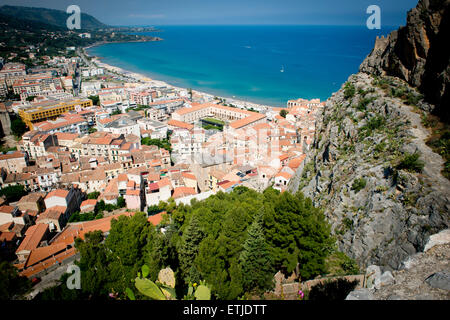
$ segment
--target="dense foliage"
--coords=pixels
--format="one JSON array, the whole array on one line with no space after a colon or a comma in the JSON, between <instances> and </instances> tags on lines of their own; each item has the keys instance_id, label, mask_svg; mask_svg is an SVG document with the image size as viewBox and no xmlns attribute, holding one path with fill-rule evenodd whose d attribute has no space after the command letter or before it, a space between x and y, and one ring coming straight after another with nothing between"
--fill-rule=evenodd
<instances>
[{"instance_id":1,"label":"dense foliage","mask_svg":"<svg viewBox=\"0 0 450 320\"><path fill-rule=\"evenodd\" d=\"M330 228L320 210L314 207L309 199L304 198L300 193L293 195L287 192L282 193L270 188L262 194L244 187L237 187L230 193L218 193L201 202L193 200L189 206L181 204L176 206L173 201L161 204L152 211L165 210L171 219L156 228L147 221L145 213L137 213L132 217L120 217L117 221L113 220L109 235L105 240L100 232L89 234L84 241L77 239L76 246L81 254L80 267L82 271L82 289L85 294L104 297L113 292L125 299L127 286L144 264L149 266L149 280L156 281L159 270L168 267L175 271L177 282L177 296L184 297L190 284L204 280L210 288L214 299L235 299L247 292L261 293L273 287L272 277L279 269L289 274L297 268L303 280L309 279L326 272L325 259L333 248L334 242L330 236Z\"/></svg>"},{"instance_id":2,"label":"dense foliage","mask_svg":"<svg viewBox=\"0 0 450 320\"><path fill-rule=\"evenodd\" d=\"M9 263L5 261L0 261L0 300L10 300L19 296L23 294L28 291L31 287L31 283L26 277L22 277L18 275L17 269Z\"/></svg>"},{"instance_id":3,"label":"dense foliage","mask_svg":"<svg viewBox=\"0 0 450 320\"><path fill-rule=\"evenodd\" d=\"M20 200L22 196L26 195L27 193L25 190L23 185L15 185L11 186L5 187L0 190L0 196L5 196L7 201L10 202L14 202Z\"/></svg>"}]
</instances>

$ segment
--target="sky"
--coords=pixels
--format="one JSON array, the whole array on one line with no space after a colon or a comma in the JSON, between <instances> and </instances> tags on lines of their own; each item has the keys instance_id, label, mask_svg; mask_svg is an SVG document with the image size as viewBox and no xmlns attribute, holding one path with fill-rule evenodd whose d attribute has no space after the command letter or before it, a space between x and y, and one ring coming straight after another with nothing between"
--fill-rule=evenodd
<instances>
[{"instance_id":1,"label":"sky","mask_svg":"<svg viewBox=\"0 0 450 320\"><path fill-rule=\"evenodd\" d=\"M102 22L109 25L149 25L153 26L172 25L246 25L250 24L275 25L365 25L366 21L369 16L366 12L367 7L371 5L378 5L381 10L381 24L387 26L398 26L406 24L406 12L417 5L417 0L280 0L1 0L2 4L48 8L64 10L70 5L74 4L79 6L82 12L92 15Z\"/></svg>"}]
</instances>

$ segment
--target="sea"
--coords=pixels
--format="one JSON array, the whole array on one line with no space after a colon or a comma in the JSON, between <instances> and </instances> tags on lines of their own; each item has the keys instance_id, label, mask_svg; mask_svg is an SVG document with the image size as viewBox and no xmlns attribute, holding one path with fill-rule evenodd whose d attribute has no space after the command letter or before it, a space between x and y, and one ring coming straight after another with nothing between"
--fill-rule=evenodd
<instances>
[{"instance_id":1,"label":"sea","mask_svg":"<svg viewBox=\"0 0 450 320\"><path fill-rule=\"evenodd\" d=\"M164 41L128 43L114 43L101 45L88 49L89 54L101 57L103 62L165 82L175 86L194 89L215 95L278 107L286 105L287 100L301 98L309 99L318 98L325 100L338 90L350 75L357 72L360 64L371 51L377 36L387 35L398 26L394 26L371 30L364 26L262 26L166 26L158 27L159 32L147 32L138 34L162 37Z\"/></svg>"}]
</instances>

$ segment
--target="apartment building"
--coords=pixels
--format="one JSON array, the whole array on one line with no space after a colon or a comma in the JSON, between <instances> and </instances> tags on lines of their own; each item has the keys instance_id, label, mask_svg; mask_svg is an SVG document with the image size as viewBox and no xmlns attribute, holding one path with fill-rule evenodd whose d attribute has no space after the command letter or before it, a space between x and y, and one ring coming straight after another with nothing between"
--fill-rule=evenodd
<instances>
[{"instance_id":1,"label":"apartment building","mask_svg":"<svg viewBox=\"0 0 450 320\"><path fill-rule=\"evenodd\" d=\"M93 105L92 100L88 99L79 99L57 100L49 100L51 99L40 102L33 103L29 106L21 107L18 111L19 115L31 130L34 128L33 125L34 123L39 122L50 119L54 119L62 114L67 112L76 110L81 111L82 109Z\"/></svg>"}]
</instances>

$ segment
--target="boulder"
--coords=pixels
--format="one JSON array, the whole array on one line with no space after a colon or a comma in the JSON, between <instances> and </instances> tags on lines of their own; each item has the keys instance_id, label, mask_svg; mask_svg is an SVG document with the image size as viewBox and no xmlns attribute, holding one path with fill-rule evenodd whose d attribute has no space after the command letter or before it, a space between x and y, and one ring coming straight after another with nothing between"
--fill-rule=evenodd
<instances>
[{"instance_id":1,"label":"boulder","mask_svg":"<svg viewBox=\"0 0 450 320\"><path fill-rule=\"evenodd\" d=\"M387 271L383 273L379 278L375 279L375 283L374 284L376 289L378 289L382 287L387 285L394 284L395 282L395 280L391 272L389 271Z\"/></svg>"},{"instance_id":2,"label":"boulder","mask_svg":"<svg viewBox=\"0 0 450 320\"><path fill-rule=\"evenodd\" d=\"M374 287L375 285L375 283L379 282L379 280L381 276L381 271L380 267L375 265L370 265L372 266L367 267L366 272L366 287L370 289Z\"/></svg>"},{"instance_id":3,"label":"boulder","mask_svg":"<svg viewBox=\"0 0 450 320\"><path fill-rule=\"evenodd\" d=\"M433 274L426 279L425 282L429 284L431 287L446 290L450 290L450 271L448 270L446 271L438 272Z\"/></svg>"},{"instance_id":4,"label":"boulder","mask_svg":"<svg viewBox=\"0 0 450 320\"><path fill-rule=\"evenodd\" d=\"M450 243L450 229L445 229L438 233L431 236L430 237L426 245L425 244L424 252L425 252L437 245L440 245Z\"/></svg>"},{"instance_id":5,"label":"boulder","mask_svg":"<svg viewBox=\"0 0 450 320\"><path fill-rule=\"evenodd\" d=\"M374 300L374 298L372 292L368 289L365 288L361 289L355 290L349 293L345 300Z\"/></svg>"}]
</instances>

